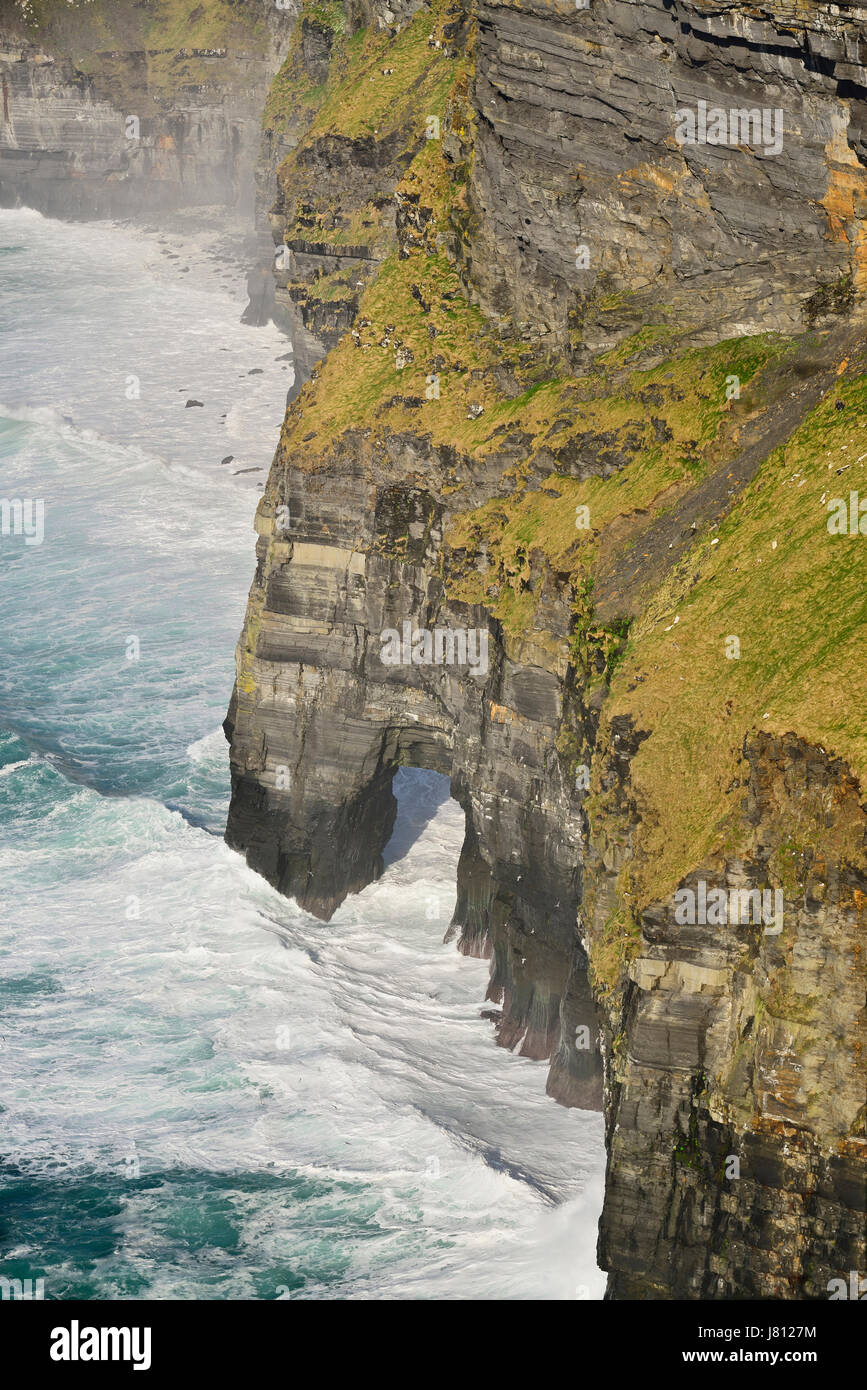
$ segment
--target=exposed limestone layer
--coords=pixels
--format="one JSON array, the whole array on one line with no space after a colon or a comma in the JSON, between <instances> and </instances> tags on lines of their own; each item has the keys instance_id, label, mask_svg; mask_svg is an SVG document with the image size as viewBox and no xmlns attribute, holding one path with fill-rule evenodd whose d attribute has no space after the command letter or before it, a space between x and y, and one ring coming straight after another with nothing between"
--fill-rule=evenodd
<instances>
[{"instance_id":1,"label":"exposed limestone layer","mask_svg":"<svg viewBox=\"0 0 867 1390\"><path fill-rule=\"evenodd\" d=\"M611 346L623 332L655 323L689 325L705 341L745 332L799 330L805 298L819 281L853 274L861 291L867 288L867 239L863 163L867 150L867 23L863 7L817 3L745 5L735 0L593 0L585 10L563 0L488 4L479 3L476 101L480 115L471 192L472 232L464 253L471 283L488 311L516 320L533 340L542 339L578 360ZM675 112L698 109L700 101L727 113L766 110L765 135L742 137L741 118L729 144L678 144ZM767 131L779 129L781 150L767 148ZM581 245L589 250L589 268L575 266Z\"/></svg>"},{"instance_id":2,"label":"exposed limestone layer","mask_svg":"<svg viewBox=\"0 0 867 1390\"><path fill-rule=\"evenodd\" d=\"M68 217L153 217L178 208L226 206L247 219L253 211L255 171L260 155L262 109L271 79L278 68L294 22L293 11L248 0L210 0L197 4L192 0L94 0L70 6L65 0L35 0L25 7L7 2L0 17L0 205L29 205L49 215Z\"/></svg>"}]
</instances>

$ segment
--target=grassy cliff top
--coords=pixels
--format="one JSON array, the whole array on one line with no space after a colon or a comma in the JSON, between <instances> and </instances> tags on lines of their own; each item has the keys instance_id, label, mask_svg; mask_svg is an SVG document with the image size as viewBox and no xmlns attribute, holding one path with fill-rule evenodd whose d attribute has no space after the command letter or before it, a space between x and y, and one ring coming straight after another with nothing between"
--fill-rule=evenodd
<instances>
[{"instance_id":1,"label":"grassy cliff top","mask_svg":"<svg viewBox=\"0 0 867 1390\"><path fill-rule=\"evenodd\" d=\"M270 139L289 151L277 172L283 242L307 259L294 268L287 292L297 301L303 300L311 312L336 300L358 303L358 289L396 248L394 191L411 164L416 171L423 166L428 133L440 122L462 66L444 37L449 9L446 0L436 0L399 29L353 28L345 8L334 0L324 5L305 0L286 58L269 92L263 126ZM324 261L327 256L354 259L358 271ZM350 423L348 413L339 410L346 391L332 393L342 424ZM309 392L306 397L311 416L318 411ZM311 270L310 255L319 259Z\"/></svg>"},{"instance_id":2,"label":"grassy cliff top","mask_svg":"<svg viewBox=\"0 0 867 1390\"><path fill-rule=\"evenodd\" d=\"M69 58L78 70L94 78L118 106L128 106L145 92L167 102L182 89L204 85L224 89L245 76L244 58L264 58L269 49L269 32L263 5L255 0L23 0L19 0L6 23L23 36ZM145 54L144 64L127 71L123 61L131 54ZM204 51L225 50L226 56L217 69Z\"/></svg>"},{"instance_id":3,"label":"grassy cliff top","mask_svg":"<svg viewBox=\"0 0 867 1390\"><path fill-rule=\"evenodd\" d=\"M604 719L628 714L639 728L652 731L633 760L633 777L644 824L641 862L633 874L636 900L647 903L670 893L685 874L709 854L737 849L730 840L743 793L739 784L744 737L758 731L795 734L846 760L862 784L867 773L867 729L862 712L867 662L867 534L830 533L840 499L848 506L852 490L867 503L867 365L862 358L842 370L838 383L786 443L774 451L716 531L703 537L656 595L631 632L625 657L615 676Z\"/></svg>"}]
</instances>

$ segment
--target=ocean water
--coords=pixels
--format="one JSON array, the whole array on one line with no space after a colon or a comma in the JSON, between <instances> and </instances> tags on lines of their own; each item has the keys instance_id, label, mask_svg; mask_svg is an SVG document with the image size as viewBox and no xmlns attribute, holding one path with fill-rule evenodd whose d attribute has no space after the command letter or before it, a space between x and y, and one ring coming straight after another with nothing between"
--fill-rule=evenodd
<instances>
[{"instance_id":1,"label":"ocean water","mask_svg":"<svg viewBox=\"0 0 867 1390\"><path fill-rule=\"evenodd\" d=\"M601 1298L604 1282L594 1260L604 1161L601 1116L560 1108L544 1096L545 1066L498 1050L482 1011L488 968L441 941L452 910L463 816L435 773L399 773L400 813L384 876L323 925L277 895L222 843L228 796L228 755L221 731L253 560L252 515L278 433L292 370L279 332L242 326L243 273L205 244L109 224L65 225L19 209L0 214L0 497L33 504L18 527L8 514L0 547L0 1278L44 1278L46 1299Z\"/></svg>"}]
</instances>

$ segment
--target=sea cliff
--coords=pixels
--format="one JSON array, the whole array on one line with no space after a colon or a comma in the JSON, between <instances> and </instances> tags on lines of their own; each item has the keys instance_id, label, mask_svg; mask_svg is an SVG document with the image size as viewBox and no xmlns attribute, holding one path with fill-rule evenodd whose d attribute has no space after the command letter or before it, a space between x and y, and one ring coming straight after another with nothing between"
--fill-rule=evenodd
<instances>
[{"instance_id":1,"label":"sea cliff","mask_svg":"<svg viewBox=\"0 0 867 1390\"><path fill-rule=\"evenodd\" d=\"M258 518L258 557L228 720L234 787L227 837L259 872L322 919L379 873L394 814L391 777L405 763L447 772L467 822L453 933L464 951L491 957L489 1000L500 1043L549 1062L548 1091L566 1105L598 1104L602 1064L610 1164L599 1246L612 1297L827 1297L827 1280L865 1266L865 923L867 844L861 783L867 752L861 718L864 536L834 529L834 504L862 484L867 456L865 352L865 10L855 6L591 0L591 4L306 5L266 111L273 140L284 140L270 224L282 254L278 293L293 314L311 377L290 408ZM678 921L684 892L743 894L744 916ZM436 659L436 632L484 638L486 661ZM767 894L781 921L751 910Z\"/></svg>"}]
</instances>

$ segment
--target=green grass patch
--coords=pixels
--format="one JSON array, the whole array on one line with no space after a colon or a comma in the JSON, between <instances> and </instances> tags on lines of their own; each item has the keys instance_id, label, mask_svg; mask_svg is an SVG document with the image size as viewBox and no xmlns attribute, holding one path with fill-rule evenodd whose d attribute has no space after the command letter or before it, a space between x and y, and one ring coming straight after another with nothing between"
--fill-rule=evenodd
<instances>
[{"instance_id":1,"label":"green grass patch","mask_svg":"<svg viewBox=\"0 0 867 1390\"><path fill-rule=\"evenodd\" d=\"M717 532L718 545L702 540L680 569L680 588L673 582L663 611L653 609L635 624L627 657L615 680L605 718L626 714L651 734L637 753L632 770L643 821L641 899L647 903L668 895L687 871L724 845L739 806L742 747L745 735L762 730L780 735L791 731L847 760L857 777L867 772L867 733L861 714L865 660L867 537L828 534L829 502L854 490L867 497L867 376L844 377L790 439L768 459ZM796 828L778 867L786 881L794 880L808 827ZM740 641L740 658L727 658L727 638Z\"/></svg>"}]
</instances>

